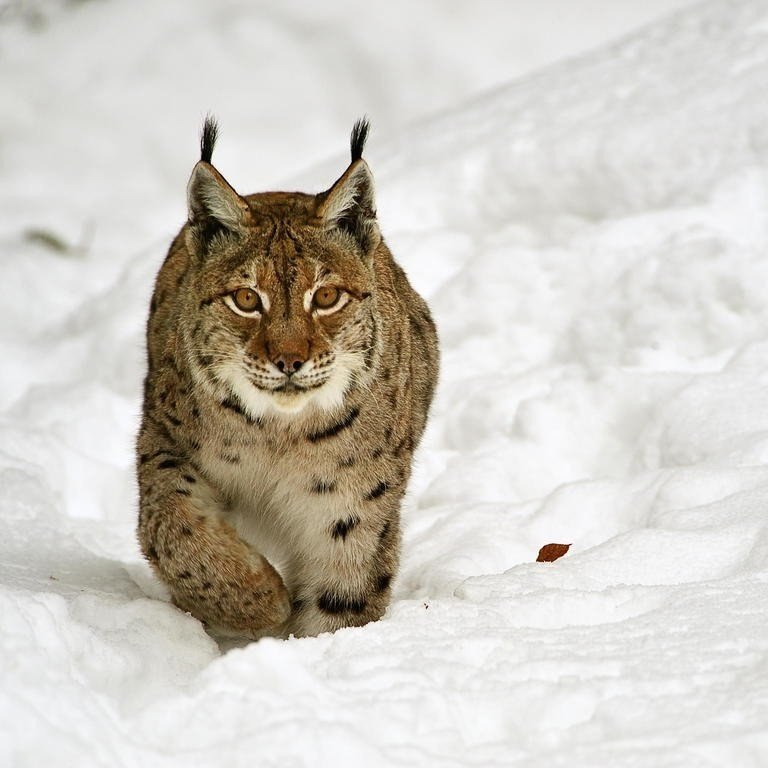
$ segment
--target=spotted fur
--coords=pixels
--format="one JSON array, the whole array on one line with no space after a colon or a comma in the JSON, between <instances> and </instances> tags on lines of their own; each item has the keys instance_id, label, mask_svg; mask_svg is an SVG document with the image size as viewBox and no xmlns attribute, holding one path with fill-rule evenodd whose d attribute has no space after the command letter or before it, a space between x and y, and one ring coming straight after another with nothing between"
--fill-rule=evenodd
<instances>
[{"instance_id":1,"label":"spotted fur","mask_svg":"<svg viewBox=\"0 0 768 768\"><path fill-rule=\"evenodd\" d=\"M352 162L330 189L317 195L277 192L240 196L211 163L218 127L207 119L201 139L201 155L188 184L189 220L175 239L156 280L147 330L148 365L137 461L140 494L139 539L146 558L170 590L174 603L217 631L247 637L309 635L379 619L387 607L399 559L401 502L411 471L412 454L422 435L438 372L437 337L428 308L394 260L378 231L372 175L362 155L369 124L357 122L350 143ZM321 287L341 297L329 311L319 305L316 292ZM247 306L234 300L239 289L246 289ZM256 315L242 310L257 305Z\"/></svg>"}]
</instances>

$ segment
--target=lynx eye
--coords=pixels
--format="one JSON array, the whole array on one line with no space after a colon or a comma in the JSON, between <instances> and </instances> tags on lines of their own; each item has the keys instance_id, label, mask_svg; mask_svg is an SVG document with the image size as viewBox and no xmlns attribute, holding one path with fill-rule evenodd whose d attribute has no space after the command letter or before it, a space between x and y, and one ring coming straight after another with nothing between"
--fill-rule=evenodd
<instances>
[{"instance_id":1,"label":"lynx eye","mask_svg":"<svg viewBox=\"0 0 768 768\"><path fill-rule=\"evenodd\" d=\"M260 296L255 290L248 288L239 288L231 293L229 297L235 309L241 313L248 314L254 314L261 311L262 307Z\"/></svg>"},{"instance_id":2,"label":"lynx eye","mask_svg":"<svg viewBox=\"0 0 768 768\"><path fill-rule=\"evenodd\" d=\"M337 288L333 286L323 286L316 291L313 298L313 302L316 307L320 309L330 309L336 305L341 297L341 291Z\"/></svg>"}]
</instances>

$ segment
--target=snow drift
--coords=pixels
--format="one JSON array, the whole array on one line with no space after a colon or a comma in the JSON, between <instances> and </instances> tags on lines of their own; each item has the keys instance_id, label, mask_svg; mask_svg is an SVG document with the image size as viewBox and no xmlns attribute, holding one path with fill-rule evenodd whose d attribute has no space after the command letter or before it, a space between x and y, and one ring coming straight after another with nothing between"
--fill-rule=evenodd
<instances>
[{"instance_id":1,"label":"snow drift","mask_svg":"<svg viewBox=\"0 0 768 768\"><path fill-rule=\"evenodd\" d=\"M0 762L9 765L379 765L758 766L768 760L768 588L768 257L768 6L757 0L719 0L691 8L607 48L541 72L415 127L400 139L371 141L369 160L378 179L381 225L395 254L430 301L441 332L444 361L439 393L406 508L404 560L392 607L379 623L316 638L221 649L192 618L167 605L132 539L135 498L131 465L143 367L143 323L150 287L166 242L156 221L112 230L111 259L49 250L5 224L1 287L3 382L0 404L0 668ZM541 544L573 543L567 556L551 564L533 562ZM301 180L318 189L334 176L329 163L306 173Z\"/></svg>"}]
</instances>

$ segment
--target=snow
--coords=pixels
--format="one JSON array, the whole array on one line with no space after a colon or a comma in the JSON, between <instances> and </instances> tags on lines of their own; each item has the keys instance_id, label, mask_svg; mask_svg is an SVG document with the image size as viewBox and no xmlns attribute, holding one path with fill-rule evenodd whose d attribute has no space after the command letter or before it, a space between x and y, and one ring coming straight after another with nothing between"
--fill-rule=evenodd
<instances>
[{"instance_id":1,"label":"snow","mask_svg":"<svg viewBox=\"0 0 768 768\"><path fill-rule=\"evenodd\" d=\"M611 44L605 40L676 5L585 2L525 4L448 5L398 3L359 25L351 2L331 3L323 15L300 4L111 3L34 3L6 14L0 30L0 212L0 765L6 766L369 766L760 766L768 763L768 440L768 104L768 4L759 0L716 0L682 10ZM315 638L218 645L194 619L174 609L140 557L133 533L136 501L132 464L143 371L143 327L152 280L182 213L200 113L211 107L224 123L215 162L243 192L284 185L320 190L343 169L345 137L357 112L369 111L375 126L366 155L377 178L381 226L393 250L433 308L441 334L443 365L437 400L405 508L404 557L391 608L382 622ZM539 548L548 542L573 544L555 563L534 563ZM545 32L551 49L520 53ZM564 26L553 32L544 19L562 10ZM582 17L599 12L602 21L587 30Z\"/></svg>"}]
</instances>

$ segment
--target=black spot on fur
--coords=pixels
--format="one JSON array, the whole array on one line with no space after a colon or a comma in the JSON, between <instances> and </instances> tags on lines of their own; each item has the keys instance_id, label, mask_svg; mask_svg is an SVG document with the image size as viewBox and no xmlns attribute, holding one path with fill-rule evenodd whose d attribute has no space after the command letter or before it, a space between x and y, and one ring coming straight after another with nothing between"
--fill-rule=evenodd
<instances>
[{"instance_id":1,"label":"black spot on fur","mask_svg":"<svg viewBox=\"0 0 768 768\"><path fill-rule=\"evenodd\" d=\"M184 572L180 572L177 576L177 578L182 579L190 579L192 574L188 571L182 571Z\"/></svg>"},{"instance_id":2,"label":"black spot on fur","mask_svg":"<svg viewBox=\"0 0 768 768\"><path fill-rule=\"evenodd\" d=\"M212 587L212 583L207 581L202 583L201 588L204 590L210 590Z\"/></svg>"},{"instance_id":3,"label":"black spot on fur","mask_svg":"<svg viewBox=\"0 0 768 768\"><path fill-rule=\"evenodd\" d=\"M174 371L178 373L178 369L176 363L176 361L172 355L164 355L162 359L162 363L170 368Z\"/></svg>"},{"instance_id":4,"label":"black spot on fur","mask_svg":"<svg viewBox=\"0 0 768 768\"><path fill-rule=\"evenodd\" d=\"M219 404L226 409L238 414L244 418L249 422L258 426L262 425L261 419L253 419L240 405L234 398L228 397Z\"/></svg>"},{"instance_id":5,"label":"black spot on fur","mask_svg":"<svg viewBox=\"0 0 768 768\"><path fill-rule=\"evenodd\" d=\"M190 496L192 492L188 489L184 488L182 489L176 489L176 493L183 496Z\"/></svg>"},{"instance_id":6,"label":"black spot on fur","mask_svg":"<svg viewBox=\"0 0 768 768\"><path fill-rule=\"evenodd\" d=\"M156 296L153 295L153 296L150 303L150 314L154 314L157 308L158 303L157 300Z\"/></svg>"},{"instance_id":7,"label":"black spot on fur","mask_svg":"<svg viewBox=\"0 0 768 768\"><path fill-rule=\"evenodd\" d=\"M310 434L307 438L312 442L316 442L323 439L334 436L352 425L359 415L359 408L353 407L345 417L339 422L324 430Z\"/></svg>"},{"instance_id":8,"label":"black spot on fur","mask_svg":"<svg viewBox=\"0 0 768 768\"><path fill-rule=\"evenodd\" d=\"M353 613L358 614L362 613L366 608L367 604L365 598L354 598L344 597L335 593L327 592L321 595L318 599L317 604L320 609L325 612L331 614Z\"/></svg>"},{"instance_id":9,"label":"black spot on fur","mask_svg":"<svg viewBox=\"0 0 768 768\"><path fill-rule=\"evenodd\" d=\"M244 417L247 417L247 415L243 408L232 398L226 398L225 400L221 401L220 405L225 408L234 412Z\"/></svg>"},{"instance_id":10,"label":"black spot on fur","mask_svg":"<svg viewBox=\"0 0 768 768\"><path fill-rule=\"evenodd\" d=\"M297 612L301 611L305 605L305 599L297 598L292 601L291 605L292 611Z\"/></svg>"},{"instance_id":11,"label":"black spot on fur","mask_svg":"<svg viewBox=\"0 0 768 768\"><path fill-rule=\"evenodd\" d=\"M158 555L157 551L154 546L150 546L148 549L147 554L148 558L152 560L158 560Z\"/></svg>"},{"instance_id":12,"label":"black spot on fur","mask_svg":"<svg viewBox=\"0 0 768 768\"><path fill-rule=\"evenodd\" d=\"M367 118L360 118L355 123L352 130L350 141L351 162L353 163L362 157L363 150L370 130L370 124Z\"/></svg>"},{"instance_id":13,"label":"black spot on fur","mask_svg":"<svg viewBox=\"0 0 768 768\"><path fill-rule=\"evenodd\" d=\"M373 500L380 497L387 491L389 487L387 483L381 480L365 497L366 500Z\"/></svg>"},{"instance_id":14,"label":"black spot on fur","mask_svg":"<svg viewBox=\"0 0 768 768\"><path fill-rule=\"evenodd\" d=\"M161 456L168 456L179 463L181 459L168 450L161 449L149 454L144 454L139 458L142 464L153 460ZM162 426L163 430L168 431L160 423L153 420L153 424L157 426Z\"/></svg>"},{"instance_id":15,"label":"black spot on fur","mask_svg":"<svg viewBox=\"0 0 768 768\"><path fill-rule=\"evenodd\" d=\"M390 585L392 578L391 574L382 574L377 578L376 583L374 588L376 592L382 592L386 590Z\"/></svg>"},{"instance_id":16,"label":"black spot on fur","mask_svg":"<svg viewBox=\"0 0 768 768\"><path fill-rule=\"evenodd\" d=\"M158 465L158 469L163 469L176 468L182 463L180 459L165 459Z\"/></svg>"},{"instance_id":17,"label":"black spot on fur","mask_svg":"<svg viewBox=\"0 0 768 768\"><path fill-rule=\"evenodd\" d=\"M216 120L211 114L207 114L204 122L200 140L201 160L211 164L213 150L218 137L219 128Z\"/></svg>"},{"instance_id":18,"label":"black spot on fur","mask_svg":"<svg viewBox=\"0 0 768 768\"><path fill-rule=\"evenodd\" d=\"M340 537L343 542L351 530L359 524L360 520L356 517L351 517L337 521L334 525L331 531L331 536L338 541Z\"/></svg>"},{"instance_id":19,"label":"black spot on fur","mask_svg":"<svg viewBox=\"0 0 768 768\"><path fill-rule=\"evenodd\" d=\"M181 531L183 535L187 536L191 536L193 532L191 528L187 525L183 525Z\"/></svg>"},{"instance_id":20,"label":"black spot on fur","mask_svg":"<svg viewBox=\"0 0 768 768\"><path fill-rule=\"evenodd\" d=\"M183 474L183 479L190 483L196 483L196 479L194 476L187 474Z\"/></svg>"},{"instance_id":21,"label":"black spot on fur","mask_svg":"<svg viewBox=\"0 0 768 768\"><path fill-rule=\"evenodd\" d=\"M350 468L356 464L356 460L354 456L350 456L340 460L338 464L339 468Z\"/></svg>"},{"instance_id":22,"label":"black spot on fur","mask_svg":"<svg viewBox=\"0 0 768 768\"><path fill-rule=\"evenodd\" d=\"M388 520L383 527L379 535L380 542L383 542L387 537L391 528L391 524Z\"/></svg>"},{"instance_id":23,"label":"black spot on fur","mask_svg":"<svg viewBox=\"0 0 768 768\"><path fill-rule=\"evenodd\" d=\"M316 479L313 483L311 489L313 493L320 494L324 494L333 492L335 490L336 484L335 482L320 479Z\"/></svg>"},{"instance_id":24,"label":"black spot on fur","mask_svg":"<svg viewBox=\"0 0 768 768\"><path fill-rule=\"evenodd\" d=\"M235 465L240 463L240 458L238 455L230 454L221 454L219 458L227 463Z\"/></svg>"},{"instance_id":25,"label":"black spot on fur","mask_svg":"<svg viewBox=\"0 0 768 768\"><path fill-rule=\"evenodd\" d=\"M293 244L296 257L301 258L303 255L303 246L301 242L288 227L284 232L286 236ZM294 269L291 274L292 279L295 279L297 272L295 268L295 261L293 264Z\"/></svg>"}]
</instances>

